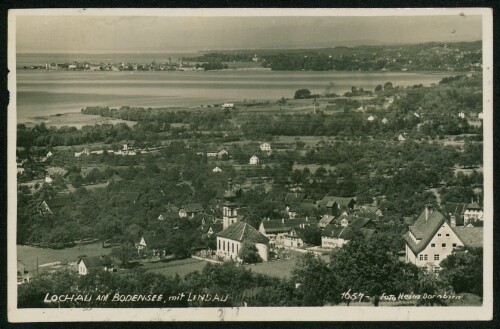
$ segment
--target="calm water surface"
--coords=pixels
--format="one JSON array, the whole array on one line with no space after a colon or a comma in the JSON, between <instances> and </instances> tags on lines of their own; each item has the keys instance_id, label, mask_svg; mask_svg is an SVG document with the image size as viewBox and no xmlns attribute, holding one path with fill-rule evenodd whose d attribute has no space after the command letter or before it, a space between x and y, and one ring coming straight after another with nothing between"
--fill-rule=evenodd
<instances>
[{"instance_id":1,"label":"calm water surface","mask_svg":"<svg viewBox=\"0 0 500 329\"><path fill-rule=\"evenodd\" d=\"M390 81L395 85L405 86L419 84L428 85L438 82L451 73L389 73L379 72L375 73L357 72L278 72L274 71L246 72L242 71L180 72L86 72L31 70L17 69L17 116L19 122L25 122L36 116L44 116L60 113L79 112L84 106L103 106L118 107L122 106L161 107L193 107L230 101L245 100L276 100L282 97L291 98L296 90L302 88L310 89L312 93L324 94L333 83L331 91L341 94L348 90L353 86L361 87L372 91L376 85Z\"/></svg>"}]
</instances>

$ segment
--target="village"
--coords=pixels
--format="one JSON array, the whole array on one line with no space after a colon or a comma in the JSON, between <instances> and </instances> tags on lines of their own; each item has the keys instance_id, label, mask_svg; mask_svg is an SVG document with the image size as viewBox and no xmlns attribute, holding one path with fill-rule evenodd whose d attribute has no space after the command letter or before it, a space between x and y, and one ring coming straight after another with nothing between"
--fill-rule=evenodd
<instances>
[{"instance_id":1,"label":"village","mask_svg":"<svg viewBox=\"0 0 500 329\"><path fill-rule=\"evenodd\" d=\"M319 96L299 90L292 97L266 102L232 101L193 110L89 107L81 110L83 115L110 116L135 122L132 126L125 124L88 126L81 129L18 125L18 250L28 249L37 258L18 252L18 281L20 289L31 289L31 281L65 271L83 277L105 272L119 280L138 273L151 273L168 276L183 275L188 278L214 266L231 264L255 274L292 281L297 288L306 284L297 275L302 261L333 267L340 251L375 243L384 237L392 242L387 246L396 268L408 266L439 276L447 259L467 248L483 248L483 222L493 219L483 218L482 163L482 105L480 101L466 107L457 103L457 93L475 94L480 75L458 75L431 87L415 86L405 88L382 82L372 93L355 87L345 96ZM438 95L448 93L445 100Z\"/></svg>"}]
</instances>

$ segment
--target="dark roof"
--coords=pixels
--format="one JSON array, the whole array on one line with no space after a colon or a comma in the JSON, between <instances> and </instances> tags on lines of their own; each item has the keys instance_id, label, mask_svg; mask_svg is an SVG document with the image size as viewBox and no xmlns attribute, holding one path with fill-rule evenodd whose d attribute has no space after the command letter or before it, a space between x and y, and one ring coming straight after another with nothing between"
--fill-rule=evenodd
<instances>
[{"instance_id":1,"label":"dark roof","mask_svg":"<svg viewBox=\"0 0 500 329\"><path fill-rule=\"evenodd\" d=\"M281 218L277 220L262 220L262 224L267 234L272 233L285 233L290 231L293 227L298 227L302 224L308 225L311 224L317 224L317 220L313 219L286 219L282 220Z\"/></svg>"},{"instance_id":2,"label":"dark roof","mask_svg":"<svg viewBox=\"0 0 500 329\"><path fill-rule=\"evenodd\" d=\"M478 205L479 204L475 202L471 204L468 204L466 208L469 209L475 210L479 210L483 209Z\"/></svg>"},{"instance_id":3,"label":"dark roof","mask_svg":"<svg viewBox=\"0 0 500 329\"><path fill-rule=\"evenodd\" d=\"M328 225L322 232L322 236L327 237L335 238L339 238L345 240L351 240L353 237L355 232L357 231L361 233L365 239L371 238L376 231L373 229L362 228L358 228L350 226L343 227L339 226Z\"/></svg>"},{"instance_id":4,"label":"dark roof","mask_svg":"<svg viewBox=\"0 0 500 329\"><path fill-rule=\"evenodd\" d=\"M349 225L353 227L354 228L358 228L360 229L364 227L369 223L371 222L371 219L367 218L359 217L354 217L349 221Z\"/></svg>"},{"instance_id":5,"label":"dark roof","mask_svg":"<svg viewBox=\"0 0 500 329\"><path fill-rule=\"evenodd\" d=\"M464 212L467 206L465 203L454 203L448 202L444 207L444 211L446 216L454 215L456 219L456 225L463 225L464 222L463 217Z\"/></svg>"},{"instance_id":6,"label":"dark roof","mask_svg":"<svg viewBox=\"0 0 500 329\"><path fill-rule=\"evenodd\" d=\"M52 209L59 208L71 203L71 199L68 197L54 197L54 198L46 200L45 201L51 210Z\"/></svg>"},{"instance_id":7,"label":"dark roof","mask_svg":"<svg viewBox=\"0 0 500 329\"><path fill-rule=\"evenodd\" d=\"M294 192L292 193L287 193L285 197L284 201L288 206L288 204L297 203L301 203L304 198L305 198L305 194L303 193L298 193Z\"/></svg>"},{"instance_id":8,"label":"dark roof","mask_svg":"<svg viewBox=\"0 0 500 329\"><path fill-rule=\"evenodd\" d=\"M294 232L297 234L295 235L301 238L304 239L305 231L305 229L298 227L294 227L287 236L291 236L293 231Z\"/></svg>"},{"instance_id":9,"label":"dark roof","mask_svg":"<svg viewBox=\"0 0 500 329\"><path fill-rule=\"evenodd\" d=\"M87 268L91 268L103 266L107 266L112 265L112 261L110 257L106 255L102 255L104 256L83 257L81 258L79 262L82 260Z\"/></svg>"},{"instance_id":10,"label":"dark roof","mask_svg":"<svg viewBox=\"0 0 500 329\"><path fill-rule=\"evenodd\" d=\"M206 224L202 225L197 229L203 232L201 233L207 233L210 228L211 227L214 233L217 233L223 230L223 224L221 223L208 223Z\"/></svg>"},{"instance_id":11,"label":"dark roof","mask_svg":"<svg viewBox=\"0 0 500 329\"><path fill-rule=\"evenodd\" d=\"M452 227L452 229L457 235L464 245L468 247L483 247L483 227Z\"/></svg>"},{"instance_id":12,"label":"dark roof","mask_svg":"<svg viewBox=\"0 0 500 329\"><path fill-rule=\"evenodd\" d=\"M146 234L141 237L145 239L144 240L147 248L156 248L163 247L165 246L167 242L165 237L159 234Z\"/></svg>"},{"instance_id":13,"label":"dark roof","mask_svg":"<svg viewBox=\"0 0 500 329\"><path fill-rule=\"evenodd\" d=\"M424 210L412 226L409 227L409 231L404 234L403 236L411 250L416 254L420 253L428 244L442 225L445 223L445 218L439 211L435 210L430 213L428 218L426 221L426 210ZM418 241L415 242L410 236L410 232Z\"/></svg>"},{"instance_id":14,"label":"dark roof","mask_svg":"<svg viewBox=\"0 0 500 329\"><path fill-rule=\"evenodd\" d=\"M323 206L327 206L331 207L335 203L343 207L347 207L352 201L356 204L356 198L354 197L338 197L329 195L325 195L321 201L319 203Z\"/></svg>"},{"instance_id":15,"label":"dark roof","mask_svg":"<svg viewBox=\"0 0 500 329\"><path fill-rule=\"evenodd\" d=\"M225 238L241 242L262 243L268 243L269 239L257 230L248 224L240 221L233 224L228 227L224 230L216 234L218 237Z\"/></svg>"},{"instance_id":16,"label":"dark roof","mask_svg":"<svg viewBox=\"0 0 500 329\"><path fill-rule=\"evenodd\" d=\"M185 206L181 208L182 210L182 208L187 212L193 213L197 212L201 212L204 210L201 204L197 203L193 203L191 204L185 205Z\"/></svg>"}]
</instances>

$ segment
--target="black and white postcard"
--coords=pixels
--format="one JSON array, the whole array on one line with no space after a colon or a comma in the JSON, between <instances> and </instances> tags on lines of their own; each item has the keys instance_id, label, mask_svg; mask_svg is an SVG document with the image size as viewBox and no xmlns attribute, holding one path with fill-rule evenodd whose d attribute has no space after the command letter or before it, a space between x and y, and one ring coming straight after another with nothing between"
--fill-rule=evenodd
<instances>
[{"instance_id":1,"label":"black and white postcard","mask_svg":"<svg viewBox=\"0 0 500 329\"><path fill-rule=\"evenodd\" d=\"M493 316L493 47L492 10L484 8L418 9L20 9L8 11L9 108L8 117L8 319L13 322L110 321L331 321L490 320Z\"/></svg>"}]
</instances>

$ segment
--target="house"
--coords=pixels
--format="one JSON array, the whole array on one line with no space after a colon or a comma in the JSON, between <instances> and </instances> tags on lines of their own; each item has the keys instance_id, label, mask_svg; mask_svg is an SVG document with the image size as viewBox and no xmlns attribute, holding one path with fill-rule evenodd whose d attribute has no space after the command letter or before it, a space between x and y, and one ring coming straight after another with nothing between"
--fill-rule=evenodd
<instances>
[{"instance_id":1,"label":"house","mask_svg":"<svg viewBox=\"0 0 500 329\"><path fill-rule=\"evenodd\" d=\"M224 109L234 109L235 107L234 103L224 103L221 107Z\"/></svg>"},{"instance_id":2,"label":"house","mask_svg":"<svg viewBox=\"0 0 500 329\"><path fill-rule=\"evenodd\" d=\"M31 275L24 263L18 260L17 263L17 285L30 282L32 277L31 276Z\"/></svg>"},{"instance_id":3,"label":"house","mask_svg":"<svg viewBox=\"0 0 500 329\"><path fill-rule=\"evenodd\" d=\"M324 215L320 220L317 227L324 228L330 224L335 218L335 216L329 215Z\"/></svg>"},{"instance_id":4,"label":"house","mask_svg":"<svg viewBox=\"0 0 500 329\"><path fill-rule=\"evenodd\" d=\"M465 210L463 215L464 221L464 226L468 225L469 223L473 223L477 221L483 221L483 209L475 202L470 202L472 203L468 204Z\"/></svg>"},{"instance_id":5,"label":"house","mask_svg":"<svg viewBox=\"0 0 500 329\"><path fill-rule=\"evenodd\" d=\"M398 139L400 141L405 141L406 139L403 134L399 134Z\"/></svg>"},{"instance_id":6,"label":"house","mask_svg":"<svg viewBox=\"0 0 500 329\"><path fill-rule=\"evenodd\" d=\"M229 156L229 152L224 148L220 149L217 153L217 157L218 159L222 159Z\"/></svg>"},{"instance_id":7,"label":"house","mask_svg":"<svg viewBox=\"0 0 500 329\"><path fill-rule=\"evenodd\" d=\"M462 119L466 118L465 117L465 113L463 112L459 112L458 117Z\"/></svg>"},{"instance_id":8,"label":"house","mask_svg":"<svg viewBox=\"0 0 500 329\"><path fill-rule=\"evenodd\" d=\"M93 271L114 271L112 261L110 257L106 255L99 256L89 257L84 257L80 258L77 264L78 268L78 273L81 275L86 275Z\"/></svg>"},{"instance_id":9,"label":"house","mask_svg":"<svg viewBox=\"0 0 500 329\"><path fill-rule=\"evenodd\" d=\"M231 225L222 231L216 234L217 255L226 260L238 260L239 256L238 255L242 247L243 243L249 243L255 245L259 255L264 262L268 261L269 249L269 239L260 232L248 224L240 221Z\"/></svg>"},{"instance_id":10,"label":"house","mask_svg":"<svg viewBox=\"0 0 500 329\"><path fill-rule=\"evenodd\" d=\"M164 236L155 234L144 234L139 240L135 242L135 245L139 254L144 255L147 253L150 253L151 258L162 258L166 256L166 240Z\"/></svg>"},{"instance_id":11,"label":"house","mask_svg":"<svg viewBox=\"0 0 500 329\"><path fill-rule=\"evenodd\" d=\"M321 235L321 245L323 248L327 248L331 249L336 248L341 248L351 240L355 235L357 233L361 234L365 239L370 239L373 234L375 233L375 229L353 227L349 225L343 226L328 225L323 231Z\"/></svg>"},{"instance_id":12,"label":"house","mask_svg":"<svg viewBox=\"0 0 500 329\"><path fill-rule=\"evenodd\" d=\"M180 218L193 218L195 214L202 212L204 210L202 205L198 203L192 203L180 208L178 213Z\"/></svg>"},{"instance_id":13,"label":"house","mask_svg":"<svg viewBox=\"0 0 500 329\"><path fill-rule=\"evenodd\" d=\"M69 172L65 169L60 167L50 167L45 170L46 177L45 175L45 182L50 184L51 183L52 183L54 177L57 176L65 177L68 173Z\"/></svg>"},{"instance_id":14,"label":"house","mask_svg":"<svg viewBox=\"0 0 500 329\"><path fill-rule=\"evenodd\" d=\"M65 196L59 196L61 197L56 197L42 201L42 202L39 207L39 210L41 214L45 215L50 214L54 214L58 209L63 207L71 203L71 199L69 197Z\"/></svg>"},{"instance_id":15,"label":"house","mask_svg":"<svg viewBox=\"0 0 500 329\"><path fill-rule=\"evenodd\" d=\"M481 113L478 113L478 119L483 120L484 116L483 112L479 112Z\"/></svg>"},{"instance_id":16,"label":"house","mask_svg":"<svg viewBox=\"0 0 500 329\"><path fill-rule=\"evenodd\" d=\"M283 241L285 249L286 248L299 248L303 246L304 246L304 229L299 227L295 227L291 229L290 233L285 235Z\"/></svg>"},{"instance_id":17,"label":"house","mask_svg":"<svg viewBox=\"0 0 500 329\"><path fill-rule=\"evenodd\" d=\"M211 223L202 223L202 225L197 229L202 232L202 237L205 238L209 238L223 230L223 226L222 223L218 222L215 222Z\"/></svg>"},{"instance_id":18,"label":"house","mask_svg":"<svg viewBox=\"0 0 500 329\"><path fill-rule=\"evenodd\" d=\"M91 152L87 149L85 149L80 152L75 152L75 157L80 157L82 155L89 155L90 153Z\"/></svg>"},{"instance_id":19,"label":"house","mask_svg":"<svg viewBox=\"0 0 500 329\"><path fill-rule=\"evenodd\" d=\"M218 156L218 151L207 151L207 154L206 152L207 157L212 158L217 158Z\"/></svg>"},{"instance_id":20,"label":"house","mask_svg":"<svg viewBox=\"0 0 500 329\"><path fill-rule=\"evenodd\" d=\"M389 123L389 120L388 119L384 117L381 122L384 124L384 125Z\"/></svg>"},{"instance_id":21,"label":"house","mask_svg":"<svg viewBox=\"0 0 500 329\"><path fill-rule=\"evenodd\" d=\"M218 173L222 172L222 169L220 167L216 166L212 171L214 173Z\"/></svg>"},{"instance_id":22,"label":"house","mask_svg":"<svg viewBox=\"0 0 500 329\"><path fill-rule=\"evenodd\" d=\"M383 217L383 212L379 207L375 206L366 205L359 207L362 209L360 209L362 213L367 213L374 214L376 219L381 219L379 218Z\"/></svg>"},{"instance_id":23,"label":"house","mask_svg":"<svg viewBox=\"0 0 500 329\"><path fill-rule=\"evenodd\" d=\"M346 210L350 210L355 209L356 205L356 197L339 197L327 195L323 199L319 201L319 206L325 209L327 214L332 215L336 215L339 211Z\"/></svg>"},{"instance_id":24,"label":"house","mask_svg":"<svg viewBox=\"0 0 500 329\"><path fill-rule=\"evenodd\" d=\"M373 122L375 119L376 118L372 115L371 115L366 119L370 122Z\"/></svg>"},{"instance_id":25,"label":"house","mask_svg":"<svg viewBox=\"0 0 500 329\"><path fill-rule=\"evenodd\" d=\"M453 252L454 249L460 246L482 246L482 227L451 227L441 213L428 205L415 222L403 236L406 242L405 253L406 262L410 262L420 267L425 267L430 271L438 272L440 269L440 262Z\"/></svg>"},{"instance_id":26,"label":"house","mask_svg":"<svg viewBox=\"0 0 500 329\"><path fill-rule=\"evenodd\" d=\"M269 244L272 246L284 246L284 240L286 235L290 235L292 228L304 228L310 225L317 225L317 221L315 219L303 218L301 219L294 219L262 220L259 226L259 231L269 239Z\"/></svg>"},{"instance_id":27,"label":"house","mask_svg":"<svg viewBox=\"0 0 500 329\"><path fill-rule=\"evenodd\" d=\"M48 158L52 156L54 154L50 151L49 151L46 156L46 158Z\"/></svg>"},{"instance_id":28,"label":"house","mask_svg":"<svg viewBox=\"0 0 500 329\"><path fill-rule=\"evenodd\" d=\"M266 142L262 143L261 142L260 147L259 145L261 151L266 152L270 152L271 150L271 144Z\"/></svg>"},{"instance_id":29,"label":"house","mask_svg":"<svg viewBox=\"0 0 500 329\"><path fill-rule=\"evenodd\" d=\"M254 155L250 158L249 163L251 165L258 165L259 163L259 158L256 156Z\"/></svg>"}]
</instances>

